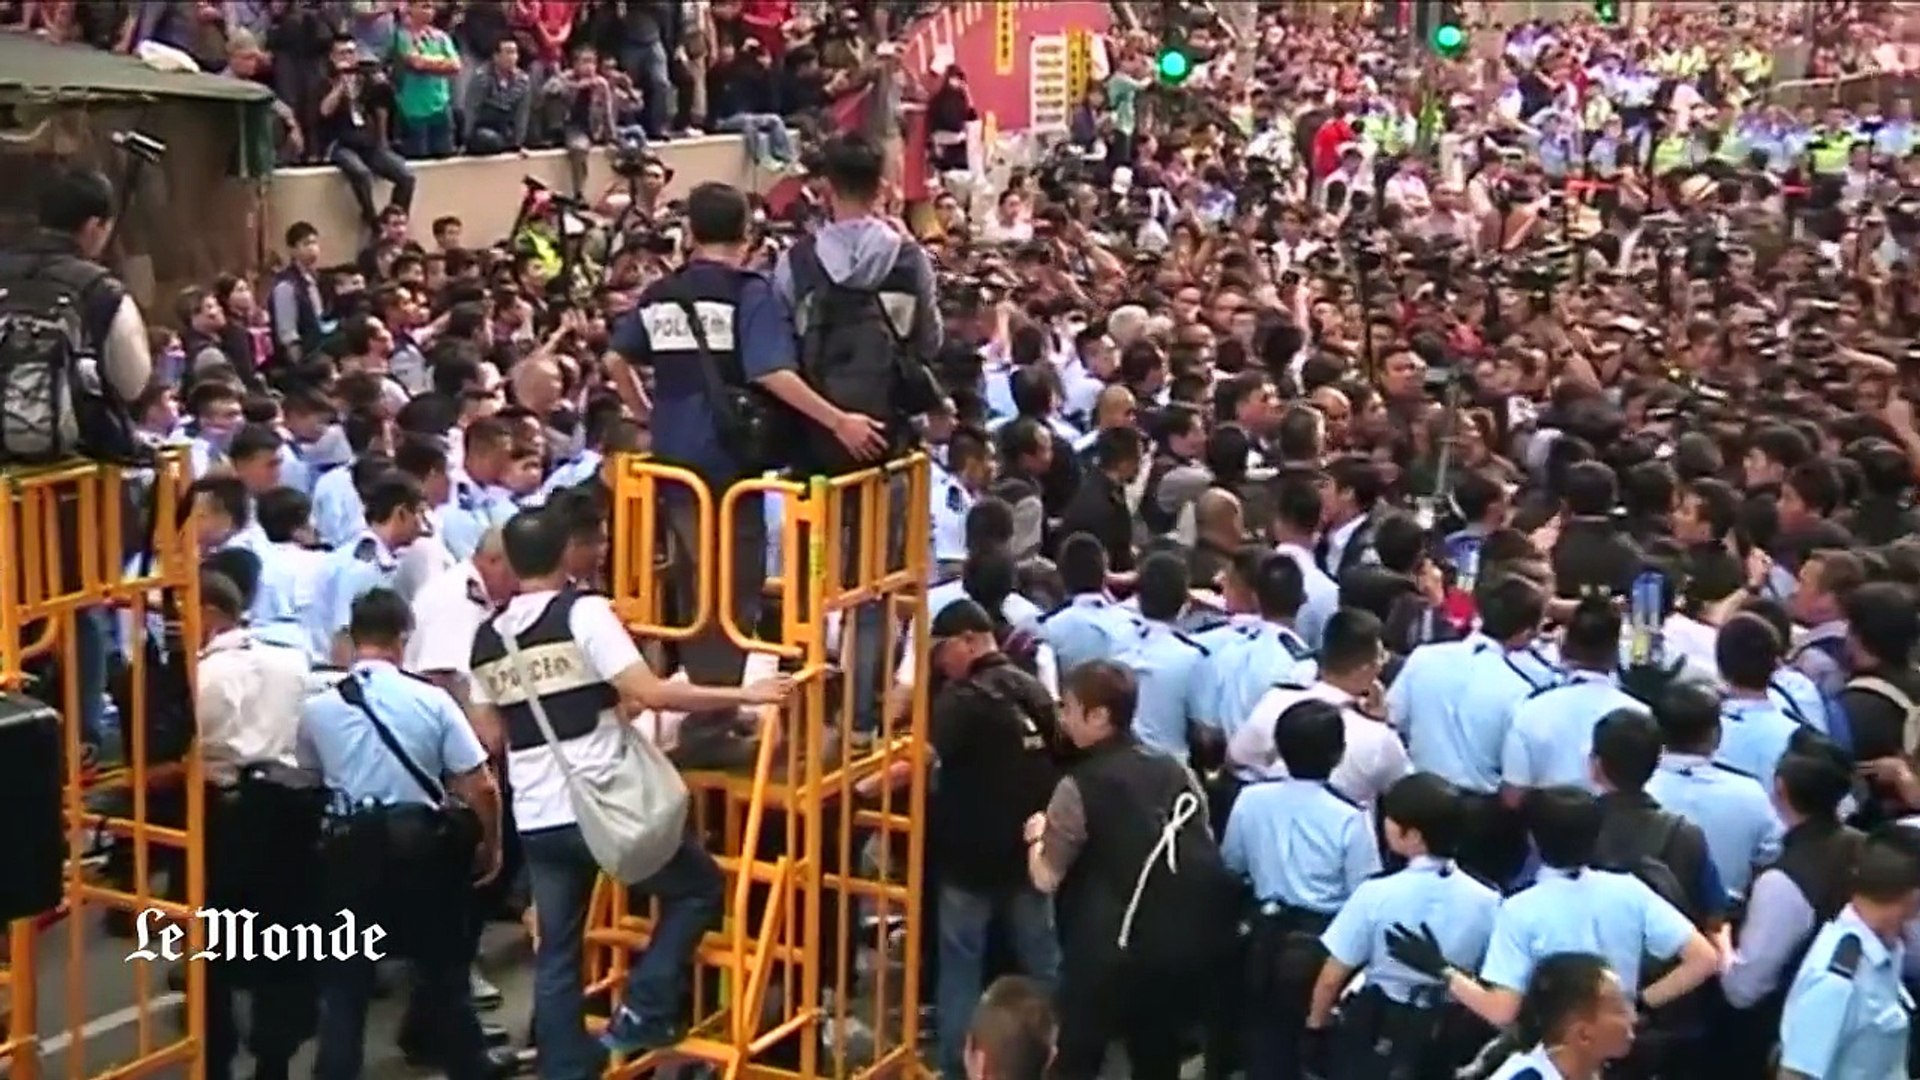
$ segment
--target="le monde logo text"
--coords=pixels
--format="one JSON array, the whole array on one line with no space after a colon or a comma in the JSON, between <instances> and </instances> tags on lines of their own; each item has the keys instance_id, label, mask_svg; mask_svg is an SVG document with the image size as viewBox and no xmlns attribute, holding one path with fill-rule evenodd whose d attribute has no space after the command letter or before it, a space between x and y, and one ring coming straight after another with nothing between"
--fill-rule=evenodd
<instances>
[{"instance_id":1,"label":"le monde logo text","mask_svg":"<svg viewBox=\"0 0 1920 1080\"><path fill-rule=\"evenodd\" d=\"M203 948L187 953L188 931L185 925L171 921L159 909L142 911L135 925L135 949L127 955L126 961L252 961L257 960L338 961L359 958L376 961L386 958L380 944L388 935L380 925L360 925L351 911L342 909L332 927L315 924L288 925L273 923L262 926L256 913L248 910L199 909L194 915L205 931Z\"/></svg>"}]
</instances>

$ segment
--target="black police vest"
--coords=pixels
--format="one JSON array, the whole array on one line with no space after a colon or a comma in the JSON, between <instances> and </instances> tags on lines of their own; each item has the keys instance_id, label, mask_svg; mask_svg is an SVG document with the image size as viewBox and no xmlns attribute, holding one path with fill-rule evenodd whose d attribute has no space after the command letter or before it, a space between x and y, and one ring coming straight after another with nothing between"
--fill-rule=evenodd
<instances>
[{"instance_id":1,"label":"black police vest","mask_svg":"<svg viewBox=\"0 0 1920 1080\"><path fill-rule=\"evenodd\" d=\"M1852 866L1864 837L1862 832L1834 821L1811 821L1796 826L1785 834L1780 857L1773 866L1799 889L1813 911L1813 921L1804 938L1795 945L1788 963L1782 967L1777 987L1754 1007L1767 1016L1779 1016L1798 968L1819 929L1838 915L1851 898Z\"/></svg>"},{"instance_id":2,"label":"black police vest","mask_svg":"<svg viewBox=\"0 0 1920 1080\"><path fill-rule=\"evenodd\" d=\"M272 286L289 285L295 301L295 325L292 329L301 348L305 350L316 347L323 335L319 312L315 304L315 291L297 267L289 266L274 275ZM287 328L274 325L276 351L281 332ZM269 304L270 318L278 315L277 307Z\"/></svg>"},{"instance_id":3,"label":"black police vest","mask_svg":"<svg viewBox=\"0 0 1920 1080\"><path fill-rule=\"evenodd\" d=\"M472 677L483 682L505 725L509 750L522 750L546 745L529 702L537 696L558 739L563 741L588 734L599 724L601 712L617 705L618 692L595 674L584 651L574 638L570 625L570 611L582 594L570 586L558 592L532 624L516 638L533 687L523 687L494 620L488 620L476 633L473 649Z\"/></svg>"},{"instance_id":4,"label":"black police vest","mask_svg":"<svg viewBox=\"0 0 1920 1080\"><path fill-rule=\"evenodd\" d=\"M646 328L654 377L654 397L659 408L673 409L697 400L713 411L713 393L683 301L699 314L704 343L723 386L742 389L746 384L737 338L738 312L742 289L751 273L708 260L697 260L642 291L633 313ZM663 433L656 430L653 451L662 460L679 464L705 464L687 459L688 450L661 439Z\"/></svg>"},{"instance_id":5,"label":"black police vest","mask_svg":"<svg viewBox=\"0 0 1920 1080\"><path fill-rule=\"evenodd\" d=\"M1163 850L1156 853L1171 809L1182 794L1192 791L1190 776L1177 760L1150 750L1131 737L1121 737L1090 749L1070 772L1082 801L1088 836L1057 891L1064 958L1070 963L1097 967L1118 963L1124 956L1154 968L1207 964L1229 947L1237 916L1235 889L1200 812L1177 832L1176 871L1170 869ZM1142 871L1150 856L1157 861L1144 889L1139 888ZM1128 932L1124 952L1121 945L1123 926ZM1129 904L1135 907L1128 927Z\"/></svg>"},{"instance_id":6,"label":"black police vest","mask_svg":"<svg viewBox=\"0 0 1920 1080\"><path fill-rule=\"evenodd\" d=\"M1164 454L1155 457L1149 469L1149 473L1138 508L1138 515L1151 535L1158 536L1172 532L1177 524L1177 516L1162 506L1159 497L1159 490L1166 476L1184 462L1170 455Z\"/></svg>"}]
</instances>

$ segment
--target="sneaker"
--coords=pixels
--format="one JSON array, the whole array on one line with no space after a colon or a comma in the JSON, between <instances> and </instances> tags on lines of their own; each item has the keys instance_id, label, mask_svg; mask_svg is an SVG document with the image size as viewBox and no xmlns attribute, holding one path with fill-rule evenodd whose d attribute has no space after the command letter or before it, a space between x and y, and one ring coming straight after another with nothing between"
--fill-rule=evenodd
<instances>
[{"instance_id":1,"label":"sneaker","mask_svg":"<svg viewBox=\"0 0 1920 1080\"><path fill-rule=\"evenodd\" d=\"M476 967L470 970L469 991L473 1004L477 1009L486 1010L498 1007L502 1002L502 992L485 978Z\"/></svg>"},{"instance_id":2,"label":"sneaker","mask_svg":"<svg viewBox=\"0 0 1920 1080\"><path fill-rule=\"evenodd\" d=\"M623 1007L618 1011L601 1036L599 1041L611 1054L622 1057L632 1057L677 1044L683 1034L665 1022L644 1020L637 1014Z\"/></svg>"}]
</instances>

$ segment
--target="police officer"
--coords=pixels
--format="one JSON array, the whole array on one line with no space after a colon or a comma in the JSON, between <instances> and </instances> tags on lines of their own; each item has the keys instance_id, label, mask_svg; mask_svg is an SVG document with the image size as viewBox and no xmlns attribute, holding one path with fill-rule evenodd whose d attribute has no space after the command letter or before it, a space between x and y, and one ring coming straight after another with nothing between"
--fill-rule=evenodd
<instances>
[{"instance_id":1,"label":"police officer","mask_svg":"<svg viewBox=\"0 0 1920 1080\"><path fill-rule=\"evenodd\" d=\"M1851 762L1832 745L1814 744L1789 752L1776 766L1774 802L1785 828L1779 860L1754 878L1732 956L1719 981L1727 1010L1713 1022L1732 1077L1760 1075L1778 1034L1781 1015L1797 957L1818 929L1837 916L1848 900L1852 869L1865 835L1841 823L1839 808L1852 786Z\"/></svg>"},{"instance_id":2,"label":"police officer","mask_svg":"<svg viewBox=\"0 0 1920 1080\"><path fill-rule=\"evenodd\" d=\"M1488 1075L1493 1080L1600 1080L1610 1065L1625 1057L1632 1047L1636 1013L1632 991L1600 956L1590 953L1566 952L1546 956L1536 967L1520 1008L1514 1037L1521 1048Z\"/></svg>"},{"instance_id":3,"label":"police officer","mask_svg":"<svg viewBox=\"0 0 1920 1080\"><path fill-rule=\"evenodd\" d=\"M1516 809L1500 802L1501 752L1517 704L1556 685L1562 677L1559 667L1544 653L1538 636L1549 596L1539 583L1514 572L1483 579L1475 601L1480 617L1479 631L1460 642L1424 645L1413 652L1388 693L1389 719L1400 718L1413 768L1435 773L1451 782L1460 793L1462 823L1458 856L1462 866L1503 888L1515 880L1525 858L1525 830ZM1445 663L1428 664L1426 655L1439 656Z\"/></svg>"},{"instance_id":4,"label":"police officer","mask_svg":"<svg viewBox=\"0 0 1920 1080\"><path fill-rule=\"evenodd\" d=\"M930 490L930 536L936 581L948 581L957 576L969 550L968 518L980 495L980 486L991 474L991 455L985 442L976 434L964 428L955 432L948 442L946 460Z\"/></svg>"},{"instance_id":5,"label":"police officer","mask_svg":"<svg viewBox=\"0 0 1920 1080\"><path fill-rule=\"evenodd\" d=\"M300 924L319 914L315 851L324 790L293 768L307 664L304 648L278 647L259 640L243 623L248 588L212 566L202 571L200 601L206 644L201 652L195 690L196 745L206 767L209 836L206 848L209 908L256 911L268 922ZM267 1080L285 1080L295 1051L314 1031L314 991L308 965L262 959L215 960L207 969L208 1076L228 1080L241 1039L234 1017L236 993L244 987L249 995L247 1042L255 1075ZM243 576L252 572L253 553L231 548L208 560Z\"/></svg>"},{"instance_id":6,"label":"police officer","mask_svg":"<svg viewBox=\"0 0 1920 1080\"><path fill-rule=\"evenodd\" d=\"M1769 791L1753 777L1713 760L1720 733L1719 703L1712 691L1698 685L1682 684L1669 688L1653 709L1665 744L1657 770L1645 785L1645 793L1663 808L1683 816L1701 829L1722 884L1731 896L1745 897L1756 869L1770 864L1779 854L1783 828L1772 807Z\"/></svg>"},{"instance_id":7,"label":"police officer","mask_svg":"<svg viewBox=\"0 0 1920 1080\"><path fill-rule=\"evenodd\" d=\"M731 444L732 424L715 411L754 407L768 395L807 424L823 429L856 459L873 459L886 449L879 420L837 409L800 378L792 317L765 276L742 268L751 247L751 210L744 192L724 183L703 183L688 194L686 212L691 248L681 269L643 291L632 314L613 329L609 367L616 386L635 414L653 416L652 449L659 461L689 469L704 479L717 501L728 487L770 463L740 460L743 448ZM737 626L748 629L758 623L767 539L760 500L741 499L735 519L719 525L735 534L735 565L720 571L733 574ZM662 497L675 552L674 593L682 617L690 617L698 567L718 557L697 530L692 497L668 489ZM688 678L697 683L739 683L746 656L715 623L681 649ZM655 400L649 410L640 395L635 368L652 368Z\"/></svg>"},{"instance_id":8,"label":"police officer","mask_svg":"<svg viewBox=\"0 0 1920 1080\"><path fill-rule=\"evenodd\" d=\"M1902 983L1905 955L1901 928L1920 914L1920 834L1897 827L1870 835L1860 850L1849 904L1817 933L1791 985L1781 1020L1780 1075L1839 1080L1862 1080L1907 1076L1907 1047L1914 1002Z\"/></svg>"},{"instance_id":9,"label":"police officer","mask_svg":"<svg viewBox=\"0 0 1920 1080\"><path fill-rule=\"evenodd\" d=\"M1042 633L1053 649L1063 671L1070 671L1087 661L1112 659L1138 636L1140 624L1129 611L1115 602L1107 590L1108 565L1105 550L1095 536L1079 532L1063 540L1058 550L1057 564L1067 596L1066 603L1041 617Z\"/></svg>"},{"instance_id":10,"label":"police officer","mask_svg":"<svg viewBox=\"0 0 1920 1080\"><path fill-rule=\"evenodd\" d=\"M1296 1080L1302 1074L1301 1039L1310 1006L1312 989L1327 953L1320 943L1334 916L1381 864L1373 827L1367 812L1328 783L1346 748L1346 722L1338 705L1307 699L1289 707L1276 724L1275 742L1289 778L1250 785L1240 792L1227 823L1220 851L1227 869L1248 879L1255 908L1250 932L1245 991L1244 1065L1249 1080Z\"/></svg>"},{"instance_id":11,"label":"police officer","mask_svg":"<svg viewBox=\"0 0 1920 1080\"><path fill-rule=\"evenodd\" d=\"M1642 708L1638 701L1618 688L1615 673L1619 659L1621 618L1608 599L1594 596L1579 602L1565 628L1560 651L1566 676L1556 685L1535 692L1515 707L1511 726L1502 745L1503 799L1516 810L1526 789L1566 784L1585 785L1590 783L1588 763L1593 728L1600 718L1619 708Z\"/></svg>"},{"instance_id":12,"label":"police officer","mask_svg":"<svg viewBox=\"0 0 1920 1080\"><path fill-rule=\"evenodd\" d=\"M367 526L358 536L328 555L318 571L314 601L307 614L310 656L317 666L338 662L346 650L339 634L347 628L354 600L375 588L392 586L399 567L399 552L420 536L425 525L428 503L418 483L406 475L391 471L372 483L366 494Z\"/></svg>"},{"instance_id":13,"label":"police officer","mask_svg":"<svg viewBox=\"0 0 1920 1080\"><path fill-rule=\"evenodd\" d=\"M1138 705L1134 720L1135 731L1143 743L1184 760L1188 757L1193 727L1210 725L1210 703L1203 700L1198 674L1208 654L1207 648L1174 625L1186 609L1188 598L1188 574L1185 560L1176 554L1161 552L1150 555L1140 563L1137 590L1142 626L1118 660L1132 670L1138 683Z\"/></svg>"},{"instance_id":14,"label":"police officer","mask_svg":"<svg viewBox=\"0 0 1920 1080\"><path fill-rule=\"evenodd\" d=\"M1716 760L1757 779L1765 789L1771 790L1773 769L1797 731L1810 724L1791 715L1771 697L1771 683L1782 657L1783 645L1770 625L1757 615L1736 615L1723 625L1716 640L1716 660L1726 687L1719 746L1715 753Z\"/></svg>"},{"instance_id":15,"label":"police officer","mask_svg":"<svg viewBox=\"0 0 1920 1080\"><path fill-rule=\"evenodd\" d=\"M1229 741L1269 689L1279 683L1306 685L1318 674L1314 652L1294 624L1306 596L1300 567L1292 560L1275 552L1261 552L1249 581L1256 605L1258 620L1240 628L1237 634L1211 653L1202 677L1217 690L1217 704L1212 711L1222 738Z\"/></svg>"},{"instance_id":16,"label":"police officer","mask_svg":"<svg viewBox=\"0 0 1920 1080\"><path fill-rule=\"evenodd\" d=\"M965 518L965 556L989 552L1005 554L1009 552L1014 530L1013 510L1005 501L987 495L972 503ZM1016 592L1007 595L1002 614L1010 625L1030 633L1039 633L1043 615L1041 608L1028 598ZM963 582L965 559L952 576L927 590L928 617L936 617L945 606L969 595Z\"/></svg>"},{"instance_id":17,"label":"police officer","mask_svg":"<svg viewBox=\"0 0 1920 1080\"><path fill-rule=\"evenodd\" d=\"M1486 1040L1484 1024L1468 1022L1436 981L1395 961L1386 949L1387 934L1394 925L1423 926L1431 931L1448 966L1477 970L1485 954L1500 896L1491 886L1458 869L1452 857L1463 819L1457 794L1446 781L1431 773L1417 773L1401 779L1382 796L1380 808L1386 845L1407 863L1399 872L1363 882L1320 938L1329 956L1316 982L1307 1023L1309 1032L1326 1028L1339 993L1356 970L1366 969L1366 987L1340 1005L1338 1044L1329 1076L1338 1080L1415 1080L1448 1077Z\"/></svg>"},{"instance_id":18,"label":"police officer","mask_svg":"<svg viewBox=\"0 0 1920 1080\"><path fill-rule=\"evenodd\" d=\"M1719 958L1706 937L1681 913L1633 874L1592 868L1602 817L1598 800L1584 788L1565 785L1535 790L1528 798L1528 828L1543 865L1537 882L1501 903L1479 981L1433 961L1432 949L1407 948L1414 940L1406 935L1388 943L1395 958L1413 968L1443 977L1453 997L1495 1027L1513 1024L1536 966L1554 953L1578 951L1602 955L1641 1004L1652 1009L1662 1008L1703 984L1715 972ZM1641 970L1644 957L1680 960L1670 972L1641 989Z\"/></svg>"},{"instance_id":19,"label":"police officer","mask_svg":"<svg viewBox=\"0 0 1920 1080\"><path fill-rule=\"evenodd\" d=\"M489 880L500 871L500 794L485 766L486 754L458 706L444 690L408 675L399 667L412 623L407 603L391 590L377 587L353 599L347 627L353 650L349 673L331 691L308 699L302 709L298 750L301 763L318 771L345 813L343 826L329 839L328 875L355 911L389 929L395 953L413 961L417 1001L434 1020L442 1067L456 1080L502 1075L505 1063L490 1059L469 993L471 879ZM367 1007L375 992L374 960L361 956L332 963L321 974L321 1015L315 1073L318 1080L354 1080L361 1074ZM449 794L472 813L471 831L462 836L461 814L450 809ZM367 845L364 829L379 829L383 840Z\"/></svg>"}]
</instances>

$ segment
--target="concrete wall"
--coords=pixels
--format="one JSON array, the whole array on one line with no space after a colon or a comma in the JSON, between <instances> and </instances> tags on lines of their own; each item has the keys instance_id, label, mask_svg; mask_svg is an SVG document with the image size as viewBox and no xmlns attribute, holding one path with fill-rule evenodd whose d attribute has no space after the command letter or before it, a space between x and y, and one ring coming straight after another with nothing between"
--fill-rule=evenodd
<instances>
[{"instance_id":1,"label":"concrete wall","mask_svg":"<svg viewBox=\"0 0 1920 1080\"><path fill-rule=\"evenodd\" d=\"M563 151L549 150L515 155L413 162L417 185L411 214L415 239L430 245L431 220L444 214L461 217L469 245L490 244L506 236L521 202L524 177L535 176L557 191L567 191L570 183ZM351 193L343 177L331 166L278 169L268 186L266 200L267 229L264 241L269 255L279 253L287 226L303 219L321 231L324 261L348 261L366 240ZM752 167L739 135L713 135L664 143L655 148L656 155L673 171L669 194L678 198L699 182L720 181L762 191L776 178ZM615 179L602 149L593 152L586 195L593 200ZM375 202L383 201L386 183L375 180Z\"/></svg>"}]
</instances>

